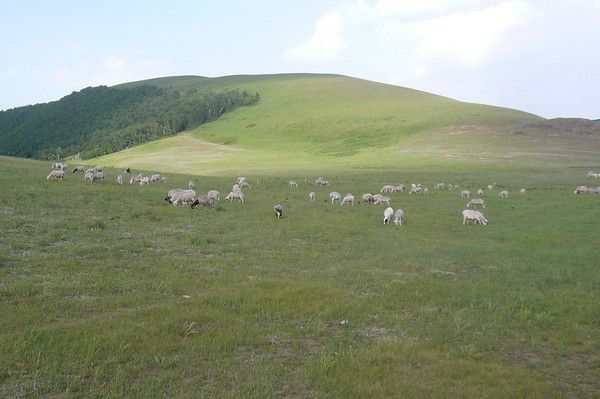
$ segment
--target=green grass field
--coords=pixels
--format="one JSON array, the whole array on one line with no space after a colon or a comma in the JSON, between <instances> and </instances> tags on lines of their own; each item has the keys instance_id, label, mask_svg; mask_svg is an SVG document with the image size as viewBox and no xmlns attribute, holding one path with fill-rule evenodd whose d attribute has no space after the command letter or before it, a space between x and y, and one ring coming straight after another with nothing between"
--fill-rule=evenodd
<instances>
[{"instance_id":1,"label":"green grass field","mask_svg":"<svg viewBox=\"0 0 600 399\"><path fill-rule=\"evenodd\" d=\"M168 206L163 200L166 189L185 186L193 178L202 193L214 188L226 193L235 179L222 160L199 162L211 157L232 157L231 151L252 152L252 142L241 135L230 149L223 139L227 130L219 126L261 123L234 112L213 126L135 149L149 152L138 160L151 171L170 165L189 174L168 174L168 184L145 187L115 184L116 170L108 170L108 181L86 185L81 175L68 174L65 182L46 181L49 163L0 157L0 397L285 397L289 398L472 397L597 397L600 393L600 215L599 196L574 196L574 186L587 183L588 158L568 158L573 167L559 163L449 160L434 162L426 157L345 169L354 163L330 154L315 156L314 163L279 155L264 133L265 165L249 157L231 164L231 170L244 169L251 184L245 205L221 203L213 209ZM497 181L496 191L486 194L488 226L462 226L460 213L465 203L456 190L431 193L428 197L393 194L392 207L405 209L407 223L401 227L382 225L383 207L362 205L346 208L324 202L329 190L358 194L377 191L384 184L416 182L432 187L438 181L452 182L472 191ZM178 158L178 151L160 158L150 150L155 146L172 148L181 140L194 140L206 147L184 146L190 153ZM319 190L316 204L309 203L307 194L316 187L302 183L321 175L332 181L332 187ZM139 162L121 153L103 160L135 167ZM275 220L271 206L281 199L285 205L284 219ZM375 150L366 150L349 158L371 160ZM507 201L495 197L500 188L512 191ZM335 148L342 141L333 134L325 148ZM304 154L313 144L307 139L298 144ZM289 178L301 183L298 189L287 188ZM529 190L524 198L516 192L523 186ZM268 122L276 125L279 115Z\"/></svg>"},{"instance_id":2,"label":"green grass field","mask_svg":"<svg viewBox=\"0 0 600 399\"><path fill-rule=\"evenodd\" d=\"M343 170L388 169L435 166L445 169L457 163L495 167L515 163L528 166L558 165L571 166L597 162L600 143L594 135L549 135L528 127L546 120L534 115L505 108L465 103L419 91L337 75L292 74L288 75L229 76L220 78L182 77L165 78L140 82L178 89L207 88L218 90L238 89L260 93L261 99L258 105L240 108L221 116L218 120L177 136L149 143L90 161L90 163L121 167L133 167L202 175L249 173L267 174L271 171L318 170Z\"/></svg>"}]
</instances>

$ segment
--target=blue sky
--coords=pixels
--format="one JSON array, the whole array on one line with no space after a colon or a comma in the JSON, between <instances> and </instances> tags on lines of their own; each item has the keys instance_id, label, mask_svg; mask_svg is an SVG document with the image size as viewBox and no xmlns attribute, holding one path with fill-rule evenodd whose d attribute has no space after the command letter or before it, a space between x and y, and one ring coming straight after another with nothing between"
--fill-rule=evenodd
<instances>
[{"instance_id":1,"label":"blue sky","mask_svg":"<svg viewBox=\"0 0 600 399\"><path fill-rule=\"evenodd\" d=\"M44 2L0 0L0 109L53 100L90 85L111 84L160 76L190 74L207 76L289 72L327 72L344 74L429 91L462 100L517 108L547 117L566 116L600 118L600 0L397 0L209 1L105 1L101 2L63 1Z\"/></svg>"}]
</instances>

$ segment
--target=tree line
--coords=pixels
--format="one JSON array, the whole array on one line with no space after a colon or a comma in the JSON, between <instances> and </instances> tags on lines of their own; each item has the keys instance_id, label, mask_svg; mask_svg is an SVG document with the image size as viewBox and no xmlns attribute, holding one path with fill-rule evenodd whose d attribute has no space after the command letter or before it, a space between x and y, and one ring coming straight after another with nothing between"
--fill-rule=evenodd
<instances>
[{"instance_id":1,"label":"tree line","mask_svg":"<svg viewBox=\"0 0 600 399\"><path fill-rule=\"evenodd\" d=\"M223 114L238 107L256 104L260 98L259 94L236 90L216 92L193 89L181 91L146 85L128 88L100 87L89 87L53 102L15 108L0 112L0 154L27 158L52 159L78 154L82 158L93 158L193 128L216 119Z\"/></svg>"}]
</instances>

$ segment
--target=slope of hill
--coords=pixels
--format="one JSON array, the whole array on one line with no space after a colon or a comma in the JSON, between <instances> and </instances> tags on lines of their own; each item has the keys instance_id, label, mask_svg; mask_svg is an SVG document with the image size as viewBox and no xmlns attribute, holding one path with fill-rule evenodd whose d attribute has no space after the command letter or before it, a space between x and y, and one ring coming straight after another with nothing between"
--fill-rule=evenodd
<instances>
[{"instance_id":1,"label":"slope of hill","mask_svg":"<svg viewBox=\"0 0 600 399\"><path fill-rule=\"evenodd\" d=\"M104 86L87 88L50 103L16 108L0 112L0 154L50 159L80 153L85 158L111 153L131 146L176 133L215 119L222 114L240 106L252 104L259 100L257 95L235 91L213 92L208 90L160 88L154 85L136 85L131 87L109 88Z\"/></svg>"},{"instance_id":2,"label":"slope of hill","mask_svg":"<svg viewBox=\"0 0 600 399\"><path fill-rule=\"evenodd\" d=\"M337 75L285 74L281 75L245 75L216 78L172 77L129 83L125 87L147 84L162 87L191 87L222 90L235 89L260 93L261 99L256 106L237 109L218 120L164 141L160 140L94 160L107 165L143 167L190 173L208 173L241 170L356 168L394 168L417 164L446 165L448 161L474 162L495 165L500 161L534 164L569 164L588 163L600 153L599 136L547 135L548 129L538 129L547 120L531 114L499 107L466 103L419 91Z\"/></svg>"}]
</instances>

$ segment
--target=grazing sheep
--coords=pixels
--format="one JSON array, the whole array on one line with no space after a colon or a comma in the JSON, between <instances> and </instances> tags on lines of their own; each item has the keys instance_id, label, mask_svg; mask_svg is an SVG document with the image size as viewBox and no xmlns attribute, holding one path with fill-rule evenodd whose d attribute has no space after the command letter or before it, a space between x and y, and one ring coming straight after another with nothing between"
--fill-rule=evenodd
<instances>
[{"instance_id":1,"label":"grazing sheep","mask_svg":"<svg viewBox=\"0 0 600 399\"><path fill-rule=\"evenodd\" d=\"M150 184L150 177L145 176L145 177L142 178L139 183L141 185L139 186L148 185Z\"/></svg>"},{"instance_id":2,"label":"grazing sheep","mask_svg":"<svg viewBox=\"0 0 600 399\"><path fill-rule=\"evenodd\" d=\"M521 195L526 195L526 190L525 188L521 188L520 191Z\"/></svg>"},{"instance_id":3,"label":"grazing sheep","mask_svg":"<svg viewBox=\"0 0 600 399\"><path fill-rule=\"evenodd\" d=\"M374 196L373 194L374 204L377 205L382 204L384 203L389 206L390 204L391 198L379 194L375 194Z\"/></svg>"},{"instance_id":4,"label":"grazing sheep","mask_svg":"<svg viewBox=\"0 0 600 399\"><path fill-rule=\"evenodd\" d=\"M490 185L487 186L488 191L489 191L493 190L494 186L490 184Z\"/></svg>"},{"instance_id":5,"label":"grazing sheep","mask_svg":"<svg viewBox=\"0 0 600 399\"><path fill-rule=\"evenodd\" d=\"M58 179L59 180L64 180L64 175L65 175L64 171L59 169L58 170L54 169L56 170L52 170L47 177L47 180L53 179L54 180Z\"/></svg>"},{"instance_id":6,"label":"grazing sheep","mask_svg":"<svg viewBox=\"0 0 600 399\"><path fill-rule=\"evenodd\" d=\"M316 198L316 193L314 192L310 192L308 196L309 196L310 201L315 202Z\"/></svg>"},{"instance_id":7,"label":"grazing sheep","mask_svg":"<svg viewBox=\"0 0 600 399\"><path fill-rule=\"evenodd\" d=\"M372 203L376 200L373 197L373 195L369 193L364 193L361 198L363 203Z\"/></svg>"},{"instance_id":8,"label":"grazing sheep","mask_svg":"<svg viewBox=\"0 0 600 399\"><path fill-rule=\"evenodd\" d=\"M212 190L207 193L207 196L214 199L216 203L220 201L220 192L216 190Z\"/></svg>"},{"instance_id":9,"label":"grazing sheep","mask_svg":"<svg viewBox=\"0 0 600 399\"><path fill-rule=\"evenodd\" d=\"M196 186L194 182L193 181L189 181L188 184L188 189L193 190L197 189L196 188Z\"/></svg>"},{"instance_id":10,"label":"grazing sheep","mask_svg":"<svg viewBox=\"0 0 600 399\"><path fill-rule=\"evenodd\" d=\"M297 188L298 186L297 182L292 180L290 180L289 182L288 180L288 185L292 188Z\"/></svg>"},{"instance_id":11,"label":"grazing sheep","mask_svg":"<svg viewBox=\"0 0 600 399\"><path fill-rule=\"evenodd\" d=\"M391 192L395 192L394 193L398 192L403 193L405 190L405 186L403 184L399 184L401 185L395 186L391 189Z\"/></svg>"},{"instance_id":12,"label":"grazing sheep","mask_svg":"<svg viewBox=\"0 0 600 399\"><path fill-rule=\"evenodd\" d=\"M480 207L485 208L485 204L483 199L471 199L466 205L467 208L471 208L472 207L476 208L478 206L482 206Z\"/></svg>"},{"instance_id":13,"label":"grazing sheep","mask_svg":"<svg viewBox=\"0 0 600 399\"><path fill-rule=\"evenodd\" d=\"M250 184L246 181L244 180L238 183L241 188L250 188Z\"/></svg>"},{"instance_id":14,"label":"grazing sheep","mask_svg":"<svg viewBox=\"0 0 600 399\"><path fill-rule=\"evenodd\" d=\"M232 191L226 196L225 200L233 202L234 199L236 199L241 203L243 204L244 202L244 194L240 191Z\"/></svg>"},{"instance_id":15,"label":"grazing sheep","mask_svg":"<svg viewBox=\"0 0 600 399\"><path fill-rule=\"evenodd\" d=\"M486 225L488 221L485 217L481 212L469 209L467 209L462 211L463 219L463 225L465 225L472 221L475 225L479 223L485 225Z\"/></svg>"},{"instance_id":16,"label":"grazing sheep","mask_svg":"<svg viewBox=\"0 0 600 399\"><path fill-rule=\"evenodd\" d=\"M237 184L240 184L241 182L246 181L246 177L241 176L236 179Z\"/></svg>"},{"instance_id":17,"label":"grazing sheep","mask_svg":"<svg viewBox=\"0 0 600 399\"><path fill-rule=\"evenodd\" d=\"M389 207L384 210L384 214L383 223L384 225L389 224L391 219L394 214L394 212L393 208Z\"/></svg>"},{"instance_id":18,"label":"grazing sheep","mask_svg":"<svg viewBox=\"0 0 600 399\"><path fill-rule=\"evenodd\" d=\"M172 198L178 193L182 191L184 191L184 189L173 189L168 191L165 197L165 201L172 203Z\"/></svg>"},{"instance_id":19,"label":"grazing sheep","mask_svg":"<svg viewBox=\"0 0 600 399\"><path fill-rule=\"evenodd\" d=\"M166 182L166 178L165 178L159 174L152 174L150 178L150 182L160 182L164 183Z\"/></svg>"},{"instance_id":20,"label":"grazing sheep","mask_svg":"<svg viewBox=\"0 0 600 399\"><path fill-rule=\"evenodd\" d=\"M400 225L400 227L403 223L404 217L404 213L402 209L397 209L394 215L394 224L396 225Z\"/></svg>"},{"instance_id":21,"label":"grazing sheep","mask_svg":"<svg viewBox=\"0 0 600 399\"><path fill-rule=\"evenodd\" d=\"M426 187L422 189L422 193L426 195L430 192L429 191L427 187Z\"/></svg>"},{"instance_id":22,"label":"grazing sheep","mask_svg":"<svg viewBox=\"0 0 600 399\"><path fill-rule=\"evenodd\" d=\"M340 206L349 205L354 206L354 202L355 198L351 193L347 193L345 197L342 200L340 204L342 205Z\"/></svg>"},{"instance_id":23,"label":"grazing sheep","mask_svg":"<svg viewBox=\"0 0 600 399\"><path fill-rule=\"evenodd\" d=\"M63 170L63 164L59 162L54 162L56 163L52 163L51 168L53 170Z\"/></svg>"},{"instance_id":24,"label":"grazing sheep","mask_svg":"<svg viewBox=\"0 0 600 399\"><path fill-rule=\"evenodd\" d=\"M214 198L207 195L208 196L201 196L196 199L191 205L191 208L194 209L197 205L201 205L204 207L209 207L213 205L215 201L215 199Z\"/></svg>"},{"instance_id":25,"label":"grazing sheep","mask_svg":"<svg viewBox=\"0 0 600 399\"><path fill-rule=\"evenodd\" d=\"M84 166L83 165L79 165L77 166L73 169L72 173L80 172L85 173L86 170Z\"/></svg>"},{"instance_id":26,"label":"grazing sheep","mask_svg":"<svg viewBox=\"0 0 600 399\"><path fill-rule=\"evenodd\" d=\"M139 174L135 176L130 179L130 184L137 183L138 183L146 176L142 173Z\"/></svg>"},{"instance_id":27,"label":"grazing sheep","mask_svg":"<svg viewBox=\"0 0 600 399\"><path fill-rule=\"evenodd\" d=\"M409 195L416 194L421 194L423 190L420 186L412 184L411 188L409 192Z\"/></svg>"},{"instance_id":28,"label":"grazing sheep","mask_svg":"<svg viewBox=\"0 0 600 399\"><path fill-rule=\"evenodd\" d=\"M315 185L320 186L328 186L329 184L329 182L321 177L318 177L315 181Z\"/></svg>"},{"instance_id":29,"label":"grazing sheep","mask_svg":"<svg viewBox=\"0 0 600 399\"><path fill-rule=\"evenodd\" d=\"M445 187L445 183L441 182L439 183L437 183L434 188L436 189L434 190L443 190Z\"/></svg>"},{"instance_id":30,"label":"grazing sheep","mask_svg":"<svg viewBox=\"0 0 600 399\"><path fill-rule=\"evenodd\" d=\"M481 196L484 195L484 191L482 189L478 189L477 191L477 195Z\"/></svg>"},{"instance_id":31,"label":"grazing sheep","mask_svg":"<svg viewBox=\"0 0 600 399\"><path fill-rule=\"evenodd\" d=\"M234 184L232 187L232 191L235 192L240 192L242 191L239 184Z\"/></svg>"},{"instance_id":32,"label":"grazing sheep","mask_svg":"<svg viewBox=\"0 0 600 399\"><path fill-rule=\"evenodd\" d=\"M386 185L381 188L380 193L389 192L390 192L396 187L393 185Z\"/></svg>"},{"instance_id":33,"label":"grazing sheep","mask_svg":"<svg viewBox=\"0 0 600 399\"><path fill-rule=\"evenodd\" d=\"M462 198L469 198L470 196L470 191L468 190L464 190L460 192L459 196Z\"/></svg>"},{"instance_id":34,"label":"grazing sheep","mask_svg":"<svg viewBox=\"0 0 600 399\"><path fill-rule=\"evenodd\" d=\"M594 171L589 171L586 176L586 177L591 178L596 178L600 177L600 173L592 172Z\"/></svg>"},{"instance_id":35,"label":"grazing sheep","mask_svg":"<svg viewBox=\"0 0 600 399\"><path fill-rule=\"evenodd\" d=\"M117 178L117 182L119 185L123 185L123 179L122 175L118 175Z\"/></svg>"},{"instance_id":36,"label":"grazing sheep","mask_svg":"<svg viewBox=\"0 0 600 399\"><path fill-rule=\"evenodd\" d=\"M453 184L449 183L448 186L449 190L452 190L455 186Z\"/></svg>"},{"instance_id":37,"label":"grazing sheep","mask_svg":"<svg viewBox=\"0 0 600 399\"><path fill-rule=\"evenodd\" d=\"M170 201L174 206L179 205L190 205L194 203L197 199L197 195L195 190L187 189L189 190L182 190L176 191L170 199Z\"/></svg>"},{"instance_id":38,"label":"grazing sheep","mask_svg":"<svg viewBox=\"0 0 600 399\"><path fill-rule=\"evenodd\" d=\"M84 180L87 181L92 182L92 183L97 180L104 180L104 176L103 172L93 172L87 171L84 176Z\"/></svg>"},{"instance_id":39,"label":"grazing sheep","mask_svg":"<svg viewBox=\"0 0 600 399\"><path fill-rule=\"evenodd\" d=\"M283 206L281 203L277 203L274 207L275 213L276 218L282 218L283 212Z\"/></svg>"},{"instance_id":40,"label":"grazing sheep","mask_svg":"<svg viewBox=\"0 0 600 399\"><path fill-rule=\"evenodd\" d=\"M339 202L341 198L341 195L337 192L334 191L329 194L329 198L330 198L332 204L335 202Z\"/></svg>"},{"instance_id":41,"label":"grazing sheep","mask_svg":"<svg viewBox=\"0 0 600 399\"><path fill-rule=\"evenodd\" d=\"M504 199L508 198L509 192L506 190L502 190L504 191L501 191L498 195L499 198Z\"/></svg>"},{"instance_id":42,"label":"grazing sheep","mask_svg":"<svg viewBox=\"0 0 600 399\"><path fill-rule=\"evenodd\" d=\"M584 194L588 192L588 187L584 186L579 186L575 189L574 193L577 194Z\"/></svg>"}]
</instances>

